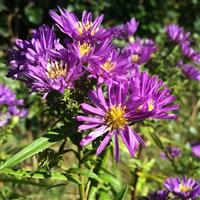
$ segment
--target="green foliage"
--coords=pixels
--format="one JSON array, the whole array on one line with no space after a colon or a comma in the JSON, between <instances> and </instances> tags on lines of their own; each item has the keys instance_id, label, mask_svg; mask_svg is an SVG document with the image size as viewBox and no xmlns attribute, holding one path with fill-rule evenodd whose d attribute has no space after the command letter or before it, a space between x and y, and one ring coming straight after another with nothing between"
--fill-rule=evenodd
<instances>
[{"instance_id":1,"label":"green foliage","mask_svg":"<svg viewBox=\"0 0 200 200\"><path fill-rule=\"evenodd\" d=\"M25 15L31 23L38 25L41 23L42 19L43 11L42 7L38 6L33 3L29 3L25 8L24 11Z\"/></svg>"},{"instance_id":2,"label":"green foliage","mask_svg":"<svg viewBox=\"0 0 200 200\"><path fill-rule=\"evenodd\" d=\"M126 187L122 188L122 190L117 194L116 199L117 200L121 200L125 199L126 194L128 190L128 189L127 185Z\"/></svg>"},{"instance_id":3,"label":"green foliage","mask_svg":"<svg viewBox=\"0 0 200 200\"><path fill-rule=\"evenodd\" d=\"M51 146L62 139L64 138L53 132L49 132L48 134L44 135L44 136L39 138L19 152L9 159L2 165L1 164L0 169L5 169L3 168L11 167L36 154L40 152Z\"/></svg>"},{"instance_id":4,"label":"green foliage","mask_svg":"<svg viewBox=\"0 0 200 200\"><path fill-rule=\"evenodd\" d=\"M78 177L69 173L69 174L64 173L52 172L36 172L21 170L15 170L17 171L7 168L9 169L5 168L7 169L0 169L0 172L4 174L17 176L18 177L34 178L37 179L48 179L57 180L68 181L72 181L72 179L75 183L79 183L80 184Z\"/></svg>"}]
</instances>

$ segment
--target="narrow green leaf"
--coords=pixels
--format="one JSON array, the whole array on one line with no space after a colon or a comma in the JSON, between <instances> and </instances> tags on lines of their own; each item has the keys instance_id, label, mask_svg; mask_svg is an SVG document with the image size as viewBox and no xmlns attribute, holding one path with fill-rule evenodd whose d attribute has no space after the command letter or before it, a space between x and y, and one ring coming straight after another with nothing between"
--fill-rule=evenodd
<instances>
[{"instance_id":1,"label":"narrow green leaf","mask_svg":"<svg viewBox=\"0 0 200 200\"><path fill-rule=\"evenodd\" d=\"M150 132L150 134L152 138L158 147L163 151L165 151L165 149L160 139L155 132Z\"/></svg>"},{"instance_id":2,"label":"narrow green leaf","mask_svg":"<svg viewBox=\"0 0 200 200\"><path fill-rule=\"evenodd\" d=\"M88 200L92 200L96 199L96 194L98 190L98 186L92 186L90 189L89 193Z\"/></svg>"},{"instance_id":3,"label":"narrow green leaf","mask_svg":"<svg viewBox=\"0 0 200 200\"><path fill-rule=\"evenodd\" d=\"M34 172L23 170L13 170L9 168L4 168L6 169L0 169L0 173L6 174L9 175L13 175L19 177L29 178L42 179L62 180L65 181L72 181L76 183L80 183L77 177L71 174L67 174L56 172Z\"/></svg>"},{"instance_id":4,"label":"narrow green leaf","mask_svg":"<svg viewBox=\"0 0 200 200\"><path fill-rule=\"evenodd\" d=\"M166 180L166 176L159 174L154 175L156 174L154 174L143 171L144 172L140 172L136 173L138 174L138 176L147 178L152 179L160 183L162 183L165 178Z\"/></svg>"},{"instance_id":5,"label":"narrow green leaf","mask_svg":"<svg viewBox=\"0 0 200 200\"><path fill-rule=\"evenodd\" d=\"M121 188L121 184L117 177L116 177L110 173L106 170L102 168L99 173L99 177L103 180L111 185L115 191L119 191Z\"/></svg>"},{"instance_id":6,"label":"narrow green leaf","mask_svg":"<svg viewBox=\"0 0 200 200\"><path fill-rule=\"evenodd\" d=\"M100 199L105 200L111 200L113 199L109 196L108 192L102 191L100 191L99 196L100 194Z\"/></svg>"},{"instance_id":7,"label":"narrow green leaf","mask_svg":"<svg viewBox=\"0 0 200 200\"><path fill-rule=\"evenodd\" d=\"M123 200L125 197L128 190L128 186L125 186L125 187L121 189L121 191L117 194L116 199L117 200Z\"/></svg>"},{"instance_id":8,"label":"narrow green leaf","mask_svg":"<svg viewBox=\"0 0 200 200\"><path fill-rule=\"evenodd\" d=\"M74 168L70 168L72 169L67 170L68 173L77 174L83 175L88 177L91 178L92 178L98 181L98 182L102 182L102 180L93 172L87 169Z\"/></svg>"},{"instance_id":9,"label":"narrow green leaf","mask_svg":"<svg viewBox=\"0 0 200 200\"><path fill-rule=\"evenodd\" d=\"M63 139L63 135L60 135L54 132L49 132L49 133L38 139L34 141L34 142L27 146L19 152L7 160L4 164L0 166L0 169L8 168L13 166L34 155L48 148L56 143L62 139Z\"/></svg>"}]
</instances>

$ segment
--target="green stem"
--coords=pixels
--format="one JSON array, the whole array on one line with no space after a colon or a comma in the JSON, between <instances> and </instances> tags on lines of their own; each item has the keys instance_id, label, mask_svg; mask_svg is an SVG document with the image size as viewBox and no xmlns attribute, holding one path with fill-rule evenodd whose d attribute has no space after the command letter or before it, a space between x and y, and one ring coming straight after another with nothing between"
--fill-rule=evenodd
<instances>
[{"instance_id":1,"label":"green stem","mask_svg":"<svg viewBox=\"0 0 200 200\"><path fill-rule=\"evenodd\" d=\"M86 200L85 195L85 189L84 176L80 174L79 176L81 184L80 182L79 187L80 200ZM84 164L82 163L83 155L83 151L81 147L78 147L79 153L79 168L82 169L84 168Z\"/></svg>"},{"instance_id":2,"label":"green stem","mask_svg":"<svg viewBox=\"0 0 200 200\"><path fill-rule=\"evenodd\" d=\"M139 166L138 168L137 166L136 168L133 175L134 175L133 186L132 196L132 200L137 200L137 188L138 180L139 178L138 173L140 170ZM138 160L140 160L142 152L142 147L140 147L138 153L138 158L137 156Z\"/></svg>"},{"instance_id":3,"label":"green stem","mask_svg":"<svg viewBox=\"0 0 200 200\"><path fill-rule=\"evenodd\" d=\"M95 167L94 172L98 175L99 172L101 168L106 168L107 163L109 158L110 153L110 149L108 149L110 148L106 149L102 156L101 164L100 162L98 167L97 165L96 168ZM96 180L92 180L89 186L91 188L88 188L89 194L86 196L88 196L88 200L91 200L96 199L96 193L98 189L98 182Z\"/></svg>"}]
</instances>

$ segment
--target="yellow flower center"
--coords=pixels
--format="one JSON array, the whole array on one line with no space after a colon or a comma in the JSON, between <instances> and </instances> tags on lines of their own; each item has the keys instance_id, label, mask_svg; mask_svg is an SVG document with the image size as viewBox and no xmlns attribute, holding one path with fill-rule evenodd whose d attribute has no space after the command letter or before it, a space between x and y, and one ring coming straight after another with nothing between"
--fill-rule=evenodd
<instances>
[{"instance_id":1,"label":"yellow flower center","mask_svg":"<svg viewBox=\"0 0 200 200\"><path fill-rule=\"evenodd\" d=\"M102 68L107 71L109 72L114 68L115 64L112 62L111 61L109 58L105 63L101 65L101 69Z\"/></svg>"},{"instance_id":2,"label":"yellow flower center","mask_svg":"<svg viewBox=\"0 0 200 200\"><path fill-rule=\"evenodd\" d=\"M131 57L131 61L134 63L138 62L140 57L136 54L133 54Z\"/></svg>"},{"instance_id":3,"label":"yellow flower center","mask_svg":"<svg viewBox=\"0 0 200 200\"><path fill-rule=\"evenodd\" d=\"M82 32L87 32L88 30L92 28L93 25L92 22L87 21L86 23L83 23L79 21L76 25L76 29L79 35L82 35L84 33Z\"/></svg>"},{"instance_id":4,"label":"yellow flower center","mask_svg":"<svg viewBox=\"0 0 200 200\"><path fill-rule=\"evenodd\" d=\"M156 102L152 99L149 99L147 102L147 110L150 111L154 110L155 106L154 103ZM136 110L138 112L139 112L143 109L144 105L145 104L138 106Z\"/></svg>"},{"instance_id":5,"label":"yellow flower center","mask_svg":"<svg viewBox=\"0 0 200 200\"><path fill-rule=\"evenodd\" d=\"M116 129L123 128L127 123L127 121L124 115L125 115L125 111L126 107L123 107L119 104L118 106L114 105L115 106L110 107L105 116L105 121L110 128L112 129Z\"/></svg>"},{"instance_id":6,"label":"yellow flower center","mask_svg":"<svg viewBox=\"0 0 200 200\"><path fill-rule=\"evenodd\" d=\"M180 191L184 193L188 192L192 190L192 187L183 185L184 184L180 184L179 187Z\"/></svg>"},{"instance_id":7,"label":"yellow flower center","mask_svg":"<svg viewBox=\"0 0 200 200\"><path fill-rule=\"evenodd\" d=\"M79 49L82 56L87 55L89 54L92 49L91 45L88 43L85 42L82 44L79 43Z\"/></svg>"},{"instance_id":8,"label":"yellow flower center","mask_svg":"<svg viewBox=\"0 0 200 200\"><path fill-rule=\"evenodd\" d=\"M154 110L155 106L154 105L155 101L153 99L149 99L147 102L148 106L148 111L150 111Z\"/></svg>"},{"instance_id":9,"label":"yellow flower center","mask_svg":"<svg viewBox=\"0 0 200 200\"><path fill-rule=\"evenodd\" d=\"M57 61L55 62L48 62L47 67L47 73L49 77L49 78L54 79L61 77L65 77L67 74L67 64L65 64L61 61L62 62L57 62Z\"/></svg>"}]
</instances>

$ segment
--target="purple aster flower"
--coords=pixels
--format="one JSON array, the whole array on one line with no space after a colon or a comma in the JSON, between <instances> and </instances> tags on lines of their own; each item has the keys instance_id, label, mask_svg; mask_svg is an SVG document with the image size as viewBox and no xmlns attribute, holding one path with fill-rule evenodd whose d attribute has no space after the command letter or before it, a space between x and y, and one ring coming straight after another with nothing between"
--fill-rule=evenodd
<instances>
[{"instance_id":1,"label":"purple aster flower","mask_svg":"<svg viewBox=\"0 0 200 200\"><path fill-rule=\"evenodd\" d=\"M192 48L190 46L188 43L184 43L181 45L181 49L184 55L190 59L194 62L199 63L200 61L200 53Z\"/></svg>"},{"instance_id":2,"label":"purple aster flower","mask_svg":"<svg viewBox=\"0 0 200 200\"><path fill-rule=\"evenodd\" d=\"M149 194L148 197L143 198L143 200L168 200L169 199L168 196L169 192L164 190L159 190L161 191L156 191L152 193Z\"/></svg>"},{"instance_id":3,"label":"purple aster flower","mask_svg":"<svg viewBox=\"0 0 200 200\"><path fill-rule=\"evenodd\" d=\"M197 181L192 179L193 178L188 178L184 177L180 178L174 178L172 177L165 180L164 187L170 192L171 192L178 197L182 199L192 199L192 200L197 198L200 197L200 185Z\"/></svg>"},{"instance_id":4,"label":"purple aster flower","mask_svg":"<svg viewBox=\"0 0 200 200\"><path fill-rule=\"evenodd\" d=\"M134 105L135 109L131 109L133 113L139 113L142 111L149 112L150 115L148 117L162 119L175 119L177 118L176 114L170 112L179 109L179 105L172 105L175 100L175 96L171 95L169 89L163 82L164 81L159 80L157 76L152 76L152 77L147 74L147 72L143 72L133 78L131 78L131 93L133 97L133 98L130 99L130 104ZM139 120L147 118L141 114L140 118L136 118L136 115L132 115L136 121Z\"/></svg>"},{"instance_id":5,"label":"purple aster flower","mask_svg":"<svg viewBox=\"0 0 200 200\"><path fill-rule=\"evenodd\" d=\"M166 146L166 150L171 157L172 158L174 159L175 158L179 157L181 155L181 151L180 148L176 147L172 147L168 146L167 148ZM161 152L161 157L165 159L167 158L166 154L163 152Z\"/></svg>"},{"instance_id":6,"label":"purple aster flower","mask_svg":"<svg viewBox=\"0 0 200 200\"><path fill-rule=\"evenodd\" d=\"M6 86L2 84L0 84L0 127L6 125L13 116L17 116L21 118L25 117L27 114L27 110L23 108L23 101L22 99L18 100L16 97L15 93Z\"/></svg>"},{"instance_id":7,"label":"purple aster flower","mask_svg":"<svg viewBox=\"0 0 200 200\"><path fill-rule=\"evenodd\" d=\"M141 39L137 39L135 42L131 43L126 47L124 51L129 55L129 59L131 63L135 64L139 64L140 65L145 63L149 61L152 55L157 49L153 41L152 40L148 40L142 41Z\"/></svg>"},{"instance_id":8,"label":"purple aster flower","mask_svg":"<svg viewBox=\"0 0 200 200\"><path fill-rule=\"evenodd\" d=\"M80 67L77 63L76 58L68 52L68 50L61 45L55 35L52 29L45 25L43 26L33 32L33 38L27 41L21 41L20 39L20 44L25 44L19 46L18 44L11 52L11 67L8 76L14 78L16 77L25 81L32 91L37 91L45 95L52 90L56 90L62 93L65 88L69 88L73 87L74 82L80 75L81 71Z\"/></svg>"},{"instance_id":9,"label":"purple aster flower","mask_svg":"<svg viewBox=\"0 0 200 200\"><path fill-rule=\"evenodd\" d=\"M84 146L91 142L101 135L106 135L97 150L97 154L101 153L109 142L112 136L114 137L114 151L115 159L119 161L119 146L117 136L121 135L123 141L127 147L131 155L134 156L135 152L138 148L139 144L143 144L142 140L135 131L131 129L130 125L148 118L150 117L154 118L169 119L177 118L175 114L169 113L170 111L178 109L178 105L171 105L175 98L170 94L168 89L163 84L163 82L158 80L157 77L150 77L145 72L138 75L135 74L135 78L131 78L130 83L126 80L114 83L113 81L108 82L106 98L100 86L96 91L90 92L89 97L92 102L93 102L94 106L85 103L81 105L84 112L90 114L96 115L96 117L77 116L77 120L85 122L85 124L79 126L79 130L85 130L95 128L90 134L83 139L80 144Z\"/></svg>"},{"instance_id":10,"label":"purple aster flower","mask_svg":"<svg viewBox=\"0 0 200 200\"><path fill-rule=\"evenodd\" d=\"M181 60L178 64L178 65L180 68L183 74L189 79L200 81L200 70L193 66L194 65L188 64L183 64Z\"/></svg>"},{"instance_id":11,"label":"purple aster flower","mask_svg":"<svg viewBox=\"0 0 200 200\"><path fill-rule=\"evenodd\" d=\"M168 36L171 40L180 44L181 44L186 41L188 40L190 34L189 32L185 33L184 29L181 27L175 24L171 24L166 27L166 31L168 35Z\"/></svg>"},{"instance_id":12,"label":"purple aster flower","mask_svg":"<svg viewBox=\"0 0 200 200\"><path fill-rule=\"evenodd\" d=\"M74 42L68 45L68 48L71 53L80 60L80 63L85 66L85 65L88 66L89 62L93 60L93 61L101 59L99 58L105 56L110 52L112 48L111 47L111 40L109 39L107 39L102 42L94 44L94 43L87 42L83 42L79 41L78 42Z\"/></svg>"},{"instance_id":13,"label":"purple aster flower","mask_svg":"<svg viewBox=\"0 0 200 200\"><path fill-rule=\"evenodd\" d=\"M192 151L193 155L200 158L200 144L197 144L192 146Z\"/></svg>"},{"instance_id":14,"label":"purple aster flower","mask_svg":"<svg viewBox=\"0 0 200 200\"><path fill-rule=\"evenodd\" d=\"M128 36L133 36L137 30L139 23L135 18L133 18L125 24L116 26L109 29L108 30L114 38L127 39L130 37Z\"/></svg>"},{"instance_id":15,"label":"purple aster flower","mask_svg":"<svg viewBox=\"0 0 200 200\"><path fill-rule=\"evenodd\" d=\"M23 72L25 71L27 67L26 66L26 61L25 63L26 57L26 53L29 47L30 48L31 46L30 41L24 41L20 39L17 39L15 43L15 44L14 48L10 50L9 55L10 53L10 62L11 68L10 68L7 76L10 77L15 78L13 79L18 79L23 76Z\"/></svg>"},{"instance_id":16,"label":"purple aster flower","mask_svg":"<svg viewBox=\"0 0 200 200\"><path fill-rule=\"evenodd\" d=\"M113 138L114 144L114 155L116 160L118 161L120 156L119 149L119 145L118 138L119 134L127 147L129 151L131 156L134 156L136 151L138 148L140 143L144 145L142 138L131 128L130 124L133 120L130 120L131 116L130 114L133 107L127 104L127 98L129 98L128 91L128 86L126 82L120 83L115 83L111 82L107 88L107 96L106 98L100 86L96 90L89 92L89 97L93 104L93 106L85 103L81 104L82 110L86 113L90 114L95 115L95 117L89 116L77 116L77 120L85 123L79 126L79 130L86 130L90 129L95 128L92 132L89 133L86 137L82 139L80 145L83 146L87 145L98 137L105 135L105 136L98 148L96 153L99 154L103 151L109 142L111 138Z\"/></svg>"},{"instance_id":17,"label":"purple aster flower","mask_svg":"<svg viewBox=\"0 0 200 200\"><path fill-rule=\"evenodd\" d=\"M107 55L106 55L102 57L101 56L97 59L93 59L91 62L89 67L87 68L91 75L93 77L97 79L98 79L99 83L101 83L110 79L111 78L117 80L125 79L127 78L127 74L130 69L134 69L133 65L128 60L128 55L124 54L121 53L119 49L111 48L110 47L110 51L106 51L108 52Z\"/></svg>"},{"instance_id":18,"label":"purple aster flower","mask_svg":"<svg viewBox=\"0 0 200 200\"><path fill-rule=\"evenodd\" d=\"M103 15L102 15L98 17L93 21L92 20L92 13L85 11L83 12L81 21L76 17L74 13L70 12L65 9L58 8L60 12L59 16L55 11L51 10L49 15L53 18L60 30L68 35L72 38L76 40L87 41L101 41L105 39L108 35L106 30L100 27L100 25L103 20Z\"/></svg>"},{"instance_id":19,"label":"purple aster flower","mask_svg":"<svg viewBox=\"0 0 200 200\"><path fill-rule=\"evenodd\" d=\"M125 28L127 31L127 35L130 36L134 35L137 30L138 26L139 26L139 22L135 20L137 19L133 18L128 22L127 22L125 26L127 26Z\"/></svg>"},{"instance_id":20,"label":"purple aster flower","mask_svg":"<svg viewBox=\"0 0 200 200\"><path fill-rule=\"evenodd\" d=\"M41 62L48 59L50 55L51 50L56 49L61 49L62 47L55 35L53 31L49 26L43 25L38 30L34 30L32 38L28 40L24 40L18 39L16 40L15 45L10 51L10 62L11 68L10 68L8 73L8 77L16 78L18 79L23 77L24 76L24 72L28 71L28 65L31 64L36 65Z\"/></svg>"}]
</instances>

